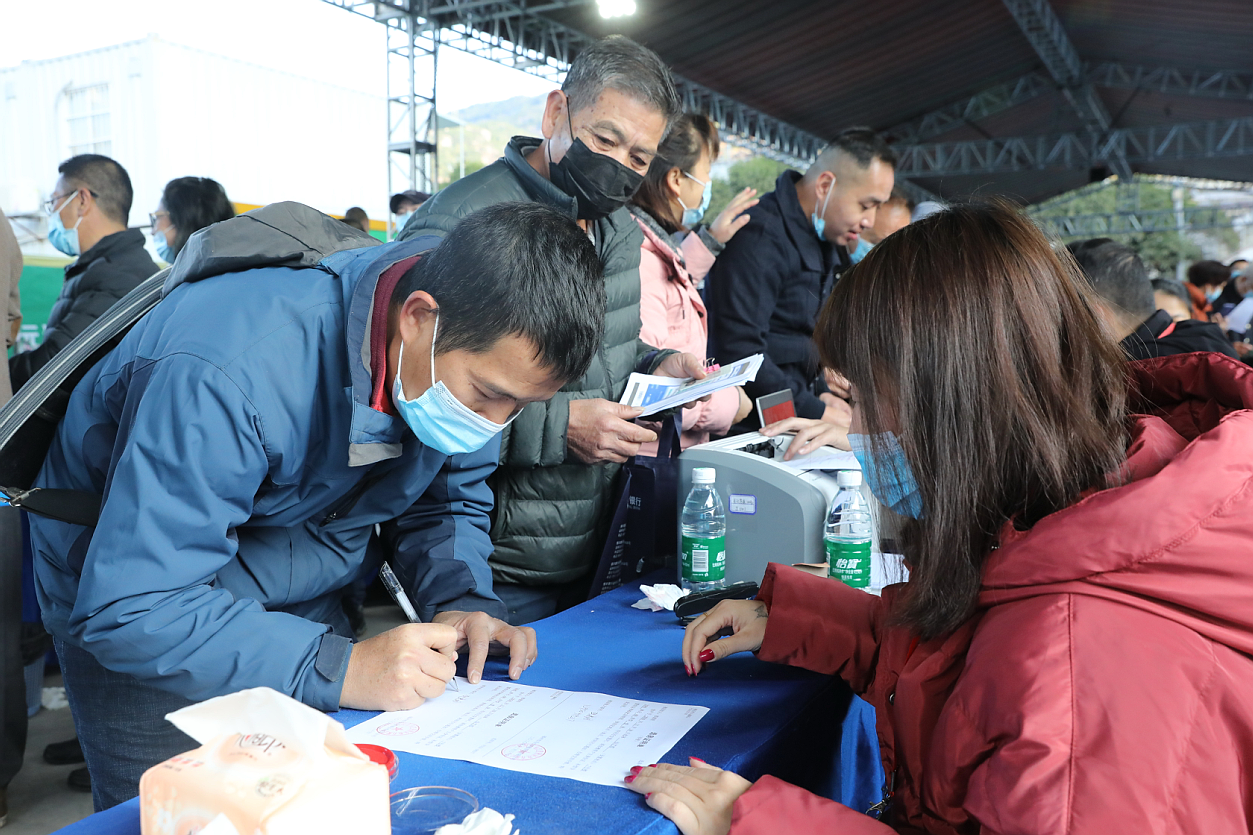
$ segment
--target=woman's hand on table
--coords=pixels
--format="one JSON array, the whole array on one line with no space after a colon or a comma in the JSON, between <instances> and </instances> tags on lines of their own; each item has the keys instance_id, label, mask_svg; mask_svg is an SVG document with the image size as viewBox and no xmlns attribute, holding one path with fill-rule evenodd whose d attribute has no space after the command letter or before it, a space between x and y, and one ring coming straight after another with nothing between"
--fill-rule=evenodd
<instances>
[{"instance_id":1,"label":"woman's hand on table","mask_svg":"<svg viewBox=\"0 0 1253 835\"><path fill-rule=\"evenodd\" d=\"M474 685L481 681L483 668L488 654L510 654L509 677L515 681L537 658L537 640L535 630L529 627L516 627L482 612L445 611L434 616L433 622L452 626L457 632L457 649L469 646L469 657L467 669L467 680Z\"/></svg>"},{"instance_id":2,"label":"woman's hand on table","mask_svg":"<svg viewBox=\"0 0 1253 835\"><path fill-rule=\"evenodd\" d=\"M765 633L769 612L764 602L756 600L723 600L687 626L682 649L682 657L688 675L696 675L705 664L738 652L760 650ZM720 634L728 636L719 639Z\"/></svg>"},{"instance_id":3,"label":"woman's hand on table","mask_svg":"<svg viewBox=\"0 0 1253 835\"><path fill-rule=\"evenodd\" d=\"M812 419L792 417L771 424L761 429L760 434L767 437L773 437L785 432L796 433L784 456L785 461L816 450L823 446L830 446L846 451L851 448L848 439L848 427L835 424L822 419Z\"/></svg>"},{"instance_id":4,"label":"woman's hand on table","mask_svg":"<svg viewBox=\"0 0 1253 835\"><path fill-rule=\"evenodd\" d=\"M447 682L454 678L458 633L454 628L440 623L403 624L352 646L340 698L340 707L365 710L403 710L415 708L429 698L435 698L443 693Z\"/></svg>"},{"instance_id":5,"label":"woman's hand on table","mask_svg":"<svg viewBox=\"0 0 1253 835\"><path fill-rule=\"evenodd\" d=\"M737 799L751 787L752 783L736 774L710 765L693 756L690 767L666 764L634 768L626 780L630 789L644 795L647 804L673 821L683 835L726 835L730 829L733 805Z\"/></svg>"}]
</instances>

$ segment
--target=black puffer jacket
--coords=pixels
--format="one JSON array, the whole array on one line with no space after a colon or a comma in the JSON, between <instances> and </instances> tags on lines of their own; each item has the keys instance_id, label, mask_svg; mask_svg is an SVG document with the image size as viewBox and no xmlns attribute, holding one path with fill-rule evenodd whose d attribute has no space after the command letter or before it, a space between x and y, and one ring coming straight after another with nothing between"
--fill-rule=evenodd
<instances>
[{"instance_id":1,"label":"black puffer jacket","mask_svg":"<svg viewBox=\"0 0 1253 835\"><path fill-rule=\"evenodd\" d=\"M50 314L43 341L36 349L9 358L9 371L14 391L24 384L74 338L132 289L158 271L158 267L144 248L144 236L138 229L128 229L104 237L65 268L65 282Z\"/></svg>"},{"instance_id":2,"label":"black puffer jacket","mask_svg":"<svg viewBox=\"0 0 1253 835\"><path fill-rule=\"evenodd\" d=\"M603 347L584 376L567 384L550 402L529 404L503 434L499 469L489 480L497 499L491 535L496 550L491 560L494 578L499 582L534 585L573 581L590 572L599 558L607 532L614 481L620 465L587 465L568 457L566 439L571 400L598 398L619 400L631 371L646 360L651 368L665 353L653 355L650 347L641 342L639 262L643 236L637 223L625 208L593 224L594 242L605 272L606 323ZM575 216L575 201L535 171L524 156L540 144L539 138L513 137L500 160L456 182L423 204L401 232L402 241L422 234L446 234L466 215L491 205L507 201L538 202Z\"/></svg>"}]
</instances>

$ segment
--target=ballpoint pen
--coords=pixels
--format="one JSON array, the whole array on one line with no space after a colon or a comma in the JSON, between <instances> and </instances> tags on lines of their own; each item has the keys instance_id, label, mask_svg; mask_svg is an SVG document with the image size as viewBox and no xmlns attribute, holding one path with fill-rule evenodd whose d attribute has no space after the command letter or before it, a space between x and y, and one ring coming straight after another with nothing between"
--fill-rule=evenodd
<instances>
[{"instance_id":1,"label":"ballpoint pen","mask_svg":"<svg viewBox=\"0 0 1253 835\"><path fill-rule=\"evenodd\" d=\"M384 560L379 571L379 576L388 592L405 614L410 623L422 623L408 596L388 563ZM460 692L455 677L447 683L456 692Z\"/></svg>"}]
</instances>

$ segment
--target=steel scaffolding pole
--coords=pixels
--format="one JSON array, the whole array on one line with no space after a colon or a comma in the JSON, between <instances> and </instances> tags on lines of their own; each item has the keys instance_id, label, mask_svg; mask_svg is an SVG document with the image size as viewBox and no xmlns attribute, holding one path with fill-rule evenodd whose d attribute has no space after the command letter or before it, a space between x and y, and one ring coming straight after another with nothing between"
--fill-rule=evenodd
<instances>
[{"instance_id":1,"label":"steel scaffolding pole","mask_svg":"<svg viewBox=\"0 0 1253 835\"><path fill-rule=\"evenodd\" d=\"M436 82L440 32L420 13L428 0L414 0L415 11L405 11L389 7L381 8L372 17L386 26L387 51L388 195L404 190L415 189L430 193L437 189L437 139ZM389 238L396 233L389 214Z\"/></svg>"}]
</instances>

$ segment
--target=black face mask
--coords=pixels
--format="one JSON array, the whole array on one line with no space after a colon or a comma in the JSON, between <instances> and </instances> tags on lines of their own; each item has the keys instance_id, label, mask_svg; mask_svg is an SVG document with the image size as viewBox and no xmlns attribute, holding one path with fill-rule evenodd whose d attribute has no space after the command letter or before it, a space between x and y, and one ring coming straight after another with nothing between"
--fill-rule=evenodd
<instances>
[{"instance_id":1,"label":"black face mask","mask_svg":"<svg viewBox=\"0 0 1253 835\"><path fill-rule=\"evenodd\" d=\"M591 150L579 138L575 138L561 161L553 163L549 157L550 180L559 190L576 199L577 207L576 215L579 219L591 221L602 219L627 203L643 183L643 175L635 172L609 157ZM571 124L570 133L574 136Z\"/></svg>"}]
</instances>

